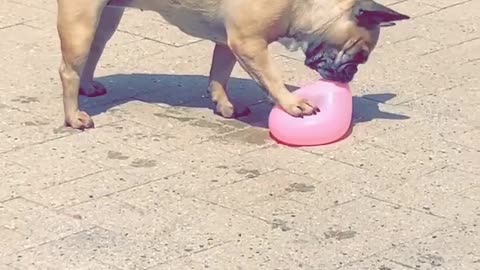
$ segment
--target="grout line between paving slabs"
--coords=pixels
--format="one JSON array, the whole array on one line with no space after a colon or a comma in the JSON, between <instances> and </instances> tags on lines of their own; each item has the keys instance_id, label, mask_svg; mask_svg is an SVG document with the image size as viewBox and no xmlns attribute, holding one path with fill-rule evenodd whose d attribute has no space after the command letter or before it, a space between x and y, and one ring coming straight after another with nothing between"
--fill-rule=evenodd
<instances>
[{"instance_id":1,"label":"grout line between paving slabs","mask_svg":"<svg viewBox=\"0 0 480 270\"><path fill-rule=\"evenodd\" d=\"M20 25L31 27L30 25L24 24L30 22L37 20L35 19L29 19L31 20L26 20L21 22L10 25L5 26L1 27L0 26L0 31L4 29L13 28L11 27L22 26Z\"/></svg>"},{"instance_id":2,"label":"grout line between paving slabs","mask_svg":"<svg viewBox=\"0 0 480 270\"><path fill-rule=\"evenodd\" d=\"M457 47L467 43L475 41L480 39L480 37L474 37L460 42L449 45L446 45L445 47L431 51L420 54L419 53L419 57L421 57L433 54L439 52L449 49Z\"/></svg>"},{"instance_id":3,"label":"grout line between paving slabs","mask_svg":"<svg viewBox=\"0 0 480 270\"><path fill-rule=\"evenodd\" d=\"M390 262L403 267L410 269L417 269L419 268L413 267L411 266L397 261L387 258L382 258Z\"/></svg>"},{"instance_id":4,"label":"grout line between paving slabs","mask_svg":"<svg viewBox=\"0 0 480 270\"><path fill-rule=\"evenodd\" d=\"M94 172L79 177L75 177L65 181L38 189L36 189L37 191L41 191L44 190L58 186L72 182L80 180L83 178L89 177L98 174L112 170L111 168L103 168L105 169L100 169ZM24 194L29 194L27 193L31 192L36 190L34 189L29 189L31 190L27 190L21 195L19 195L0 201L0 203L3 203L11 201L17 199L21 198L46 208L49 209L53 209L48 206L38 202L30 200L30 199L23 197ZM48 176L42 173L41 177ZM12 177L15 173L13 174L8 175ZM57 208L52 208L55 209Z\"/></svg>"},{"instance_id":5,"label":"grout line between paving slabs","mask_svg":"<svg viewBox=\"0 0 480 270\"><path fill-rule=\"evenodd\" d=\"M169 177L177 175L183 173L184 171L176 173L167 176L151 180L138 185L132 186L109 193L99 197L95 197L98 199L99 198L110 197L110 199L114 200L115 201L124 203L133 207L131 208L142 208L142 207L135 205L119 199L113 198L111 196L115 194L120 193L127 191L132 190L136 188L140 188L150 184L158 182L164 180ZM181 198L179 200L190 198L187 196L179 195L177 196ZM71 206L68 207L70 207L78 205L85 203L86 202L82 202Z\"/></svg>"},{"instance_id":6,"label":"grout line between paving slabs","mask_svg":"<svg viewBox=\"0 0 480 270\"><path fill-rule=\"evenodd\" d=\"M32 250L36 248L41 247L60 240L63 240L69 237L73 236L90 231L96 227L99 227L97 226L91 226L93 227L89 228L72 233L71 234L56 238L43 242L37 245L21 249L12 253L4 255L2 255L4 259L5 258L8 256L11 256L15 254L16 254L30 250ZM3 258L1 257L0 257L1 260Z\"/></svg>"},{"instance_id":7,"label":"grout line between paving slabs","mask_svg":"<svg viewBox=\"0 0 480 270\"><path fill-rule=\"evenodd\" d=\"M407 0L398 0L395 2L391 3L385 6L389 6L388 7L396 5L402 3L409 1Z\"/></svg>"},{"instance_id":8,"label":"grout line between paving slabs","mask_svg":"<svg viewBox=\"0 0 480 270\"><path fill-rule=\"evenodd\" d=\"M360 141L361 142L372 146L391 151L399 153L404 155L408 154L408 152L400 151L393 148L388 147L371 142L368 140L372 137L376 137L385 135L388 132L392 131L392 130L389 131L385 131L384 133L380 133ZM454 145L462 147L468 149L480 152L480 150L470 146L459 143L454 141L448 140L442 138L438 141L441 141ZM465 131L466 133L477 130L477 128L472 126L467 126L470 128ZM425 148L431 151L435 151L435 149L427 148ZM417 123L423 122L422 121L422 120L418 120ZM400 129L400 128L393 130L394 131Z\"/></svg>"},{"instance_id":9,"label":"grout line between paving slabs","mask_svg":"<svg viewBox=\"0 0 480 270\"><path fill-rule=\"evenodd\" d=\"M46 190L51 188L60 186L66 184L76 181L99 174L104 173L109 171L113 171L115 169L109 168L102 168L94 172L78 177L73 178L59 183L48 186L42 187L44 188L37 189L37 191L41 191ZM50 207L43 205L48 208Z\"/></svg>"},{"instance_id":10,"label":"grout line between paving slabs","mask_svg":"<svg viewBox=\"0 0 480 270\"><path fill-rule=\"evenodd\" d=\"M478 149L464 144L449 140L441 139L441 141L447 142L447 143L458 146L475 151L480 152L480 150ZM473 127L470 128L472 129L465 131L468 132L477 130L477 128Z\"/></svg>"},{"instance_id":11,"label":"grout line between paving slabs","mask_svg":"<svg viewBox=\"0 0 480 270\"><path fill-rule=\"evenodd\" d=\"M50 13L54 14L55 12L49 9L44 8L36 5L26 5L21 1L13 0L9 0L14 3L22 6L31 8L40 10L45 11L49 13Z\"/></svg>"},{"instance_id":12,"label":"grout line between paving slabs","mask_svg":"<svg viewBox=\"0 0 480 270\"><path fill-rule=\"evenodd\" d=\"M0 155L8 154L9 153L20 150L30 147L44 144L55 140L65 138L70 136L74 134L67 134L65 135L49 139L39 142L27 144L15 147L11 149L4 151L0 151Z\"/></svg>"},{"instance_id":13,"label":"grout line between paving slabs","mask_svg":"<svg viewBox=\"0 0 480 270\"><path fill-rule=\"evenodd\" d=\"M57 137L49 139L39 142L27 144L20 146L4 151L0 151L0 155L1 155L9 153L20 150L30 147L44 144L50 142L79 134L83 132L88 132L88 130L82 131L78 130L74 130L70 133ZM109 123L97 126L95 128L99 128L110 125L120 122L125 120L118 120L120 121L116 121ZM60 128L71 129L73 129L70 127L66 127L62 125Z\"/></svg>"},{"instance_id":14,"label":"grout line between paving slabs","mask_svg":"<svg viewBox=\"0 0 480 270\"><path fill-rule=\"evenodd\" d=\"M473 58L475 59L471 59L467 60L467 62L462 63L463 65L466 64L480 62L480 58Z\"/></svg>"},{"instance_id":15,"label":"grout line between paving slabs","mask_svg":"<svg viewBox=\"0 0 480 270\"><path fill-rule=\"evenodd\" d=\"M106 231L111 232L122 237L126 237L120 233L116 231L110 230L105 228L100 225L88 222L83 221L84 224L88 226L86 229L57 238L44 242L38 245L19 250L13 253L6 255L8 256L21 252L32 249L60 240L79 234L94 230L95 229L100 229ZM27 199L23 197L18 197L44 208L58 215L63 216L70 218L75 219L75 217L67 213L63 212L64 209L53 209L46 206L37 202ZM138 206L134 205L132 205L136 208L138 208ZM118 202L120 200L112 199ZM83 203L79 203L79 204L86 203L88 202L81 202ZM122 203L126 203L127 202L121 201ZM103 261L100 262L104 263Z\"/></svg>"},{"instance_id":16,"label":"grout line between paving slabs","mask_svg":"<svg viewBox=\"0 0 480 270\"><path fill-rule=\"evenodd\" d=\"M389 260L379 255L386 252L397 248L401 246L403 246L411 242L412 241L416 240L415 238L414 240L408 241L404 243L400 244L381 250L370 255L362 258L357 259L345 265L340 266L334 269L337 270L342 270L342 268L349 266L354 266L354 264L361 262L362 262L371 258L377 257L381 257L382 259Z\"/></svg>"},{"instance_id":17,"label":"grout line between paving slabs","mask_svg":"<svg viewBox=\"0 0 480 270\"><path fill-rule=\"evenodd\" d=\"M12 198L11 200L20 199L22 199L35 205L51 212L57 215L66 217L76 219L75 217L67 213L63 212L64 209L63 208L59 209L54 207L53 208L46 205L30 199L26 198L22 196L17 196L16 198ZM86 223L89 225L94 226L92 227L82 231L87 231L98 225Z\"/></svg>"},{"instance_id":18,"label":"grout line between paving slabs","mask_svg":"<svg viewBox=\"0 0 480 270\"><path fill-rule=\"evenodd\" d=\"M432 232L427 233L421 236L415 237L409 240L395 244L389 243L393 245L392 246L374 253L366 257L357 259L345 265L335 268L335 270L340 270L344 267L349 266L354 266L356 263L364 261L364 260L376 257L380 257L380 258L385 260L390 261L387 257L380 256L381 254L391 250L397 249L399 247L405 246L416 241L424 238L431 235L448 228L456 226L454 225L447 225L445 226L437 229ZM415 269L417 268L413 268L411 269ZM374 238L377 239L379 238Z\"/></svg>"},{"instance_id":19,"label":"grout line between paving slabs","mask_svg":"<svg viewBox=\"0 0 480 270\"><path fill-rule=\"evenodd\" d=\"M467 83L461 82L463 83L456 84L440 90L437 89L433 92L428 92L424 94L416 96L416 97L409 99L405 100L395 104L391 104L380 102L378 103L382 103L387 105L404 107L405 108L412 108L409 106L404 105L406 104L413 101L421 99L425 97L432 96L435 94L440 93L447 92L456 88L458 88L463 86Z\"/></svg>"},{"instance_id":20,"label":"grout line between paving slabs","mask_svg":"<svg viewBox=\"0 0 480 270\"><path fill-rule=\"evenodd\" d=\"M165 261L161 262L150 267L145 268L144 270L148 270L153 269L158 266L164 265L174 261L180 260L186 258L192 257L194 255L205 252L212 249L226 245L233 242L233 240L231 240L221 243L205 248L195 251L192 252L188 254L184 255Z\"/></svg>"},{"instance_id":21,"label":"grout line between paving slabs","mask_svg":"<svg viewBox=\"0 0 480 270\"><path fill-rule=\"evenodd\" d=\"M250 217L261 221L271 225L275 225L275 223L268 220L251 214L244 210L245 208L260 204L261 203L266 202L270 200L270 198L258 201L252 203L236 209L225 206L224 205L209 201L200 197L192 196L194 198L207 203L229 210L241 215ZM342 203L321 209L322 212L331 209L338 207L357 200L361 198L366 196L362 194L361 196L357 197ZM317 236L307 231L301 229L289 227L291 230L302 233L310 236L314 238L319 242L322 242ZM288 192L274 197L282 199L289 201L297 203L304 206L309 206L308 204L291 199L283 196L287 194L292 192ZM284 171L278 168L264 173L260 175L269 173L275 171ZM249 180L247 179L241 180L243 181ZM297 175L299 174L291 173ZM241 182L237 181L236 183ZM314 178L308 177L312 179Z\"/></svg>"},{"instance_id":22,"label":"grout line between paving slabs","mask_svg":"<svg viewBox=\"0 0 480 270\"><path fill-rule=\"evenodd\" d=\"M376 197L373 195L366 195L366 197L367 197L374 200L393 205L397 207L407 209L414 212L421 213L427 215L450 222L450 223L458 225L469 225L469 223L464 222L450 219L446 217L439 215L433 213L429 211L425 211L412 207L406 206L391 202L387 200L380 198Z\"/></svg>"},{"instance_id":23,"label":"grout line between paving slabs","mask_svg":"<svg viewBox=\"0 0 480 270\"><path fill-rule=\"evenodd\" d=\"M391 247L380 251L373 254L364 258L359 259L346 265L346 266L353 266L353 264L364 261L366 259L377 257L383 253L387 251L393 250L399 248L397 247L407 246L407 245L415 242L416 241L432 235L437 233L443 230L456 227L458 225L462 225L460 224L450 224L452 225L447 225L437 229L432 232L426 233L425 235L416 237L404 242L402 242ZM402 265L383 256L379 256L383 259L397 264ZM345 265L337 268L335 269L341 270ZM413 269L418 269L416 268L410 268Z\"/></svg>"},{"instance_id":24,"label":"grout line between paving slabs","mask_svg":"<svg viewBox=\"0 0 480 270\"><path fill-rule=\"evenodd\" d=\"M1 152L0 154L0 160L2 160L6 162L12 163L17 166L21 167L23 169L29 169L28 167L23 165L23 164L18 163L17 161L13 161L6 159L2 157ZM7 177L18 173L20 172L12 172L10 173L9 173L3 176ZM1 135L1 131L0 133Z\"/></svg>"},{"instance_id":25,"label":"grout line between paving slabs","mask_svg":"<svg viewBox=\"0 0 480 270\"><path fill-rule=\"evenodd\" d=\"M103 195L95 198L96 199L100 198L109 197L117 193L127 191L136 188L148 185L149 184L165 180L167 178L174 176L179 175L185 172L187 172L184 170L181 171L147 181L143 183L128 187L112 192ZM206 202L211 203L216 205L216 204L195 196L196 195L178 195L183 199L194 198ZM247 180L252 178L245 177L245 178L236 181L229 184L226 184L213 189L214 190L240 182ZM106 171L113 170L115 169L108 166L106 170L105 170L90 174L92 175ZM89 201L84 202L80 202L67 207L71 207L88 202ZM261 175L269 173L276 170L276 169L259 174ZM124 170L118 169L128 175L137 176L123 171ZM86 177L84 176L69 181L69 182L80 179ZM224 208L229 209L231 208L220 205L218 205ZM55 208L59 210L62 210L62 208Z\"/></svg>"},{"instance_id":26,"label":"grout line between paving slabs","mask_svg":"<svg viewBox=\"0 0 480 270\"><path fill-rule=\"evenodd\" d=\"M189 145L199 145L209 141L213 139L222 139L222 137L226 136L235 132L236 132L247 129L248 127L249 126L239 129L233 129L232 131L221 134L213 135L205 137L205 138L193 143L189 143ZM134 120L130 120L124 119L123 121L131 122L147 128L152 128L150 129L161 131L161 130L154 127L149 126ZM175 149L167 150L165 150L161 149L166 153L170 153L175 151L179 151L183 150L183 148L179 148L174 146L171 146ZM151 154L151 153L144 150L140 148L138 148L129 144L126 145L130 147L141 151L146 153ZM159 135L162 135L167 134L172 132L174 131L163 131L165 132L160 132ZM189 121L180 125L179 127L183 127L188 125ZM204 119L202 118L195 119L190 121L196 121ZM219 123L219 124L224 125L223 123ZM154 154L153 154L154 156L158 156ZM158 155L162 155L163 154L158 154Z\"/></svg>"},{"instance_id":27,"label":"grout line between paving slabs","mask_svg":"<svg viewBox=\"0 0 480 270\"><path fill-rule=\"evenodd\" d=\"M100 264L102 264L111 268L114 270L123 270L123 269L116 267L116 266L109 263L107 263L98 259L94 257L92 260Z\"/></svg>"},{"instance_id":28,"label":"grout line between paving slabs","mask_svg":"<svg viewBox=\"0 0 480 270\"><path fill-rule=\"evenodd\" d=\"M432 6L437 8L439 9L429 12L428 12L419 16L418 16L414 18L418 18L430 15L453 7L465 4L474 0L467 0L460 2L456 3L444 7ZM428 5L431 6L433 5Z\"/></svg>"},{"instance_id":29,"label":"grout line between paving slabs","mask_svg":"<svg viewBox=\"0 0 480 270\"><path fill-rule=\"evenodd\" d=\"M52 119L44 117L44 116L37 115L37 114L33 112L20 109L6 104L0 103L0 108L6 108L17 112L24 113L33 117L34 117L38 118L47 122L51 122L52 120ZM4 133L4 132L13 130L25 127L26 126L22 126L18 127L15 127L13 128L0 131L0 133Z\"/></svg>"},{"instance_id":30,"label":"grout line between paving slabs","mask_svg":"<svg viewBox=\"0 0 480 270\"><path fill-rule=\"evenodd\" d=\"M238 209L232 209L215 203L209 202L220 207L222 207L230 210L240 215L246 216L260 221L265 223L269 225L279 225L276 223L268 220L251 214L246 211L244 212L240 210L242 210L247 207L253 206L264 202L269 201L269 199L271 198L260 201L258 201L254 203L247 205L242 208ZM292 227L288 227L290 230L310 236L320 243L321 241L318 236L307 231L300 229ZM260 236L256 236L259 238L263 239L268 240L268 238ZM283 198L289 201L296 202L296 201L288 199L289 198Z\"/></svg>"},{"instance_id":31,"label":"grout line between paving slabs","mask_svg":"<svg viewBox=\"0 0 480 270\"><path fill-rule=\"evenodd\" d=\"M207 40L202 39L195 41L194 41L179 45L170 44L156 39L144 36L140 34L133 33L127 30L118 29L117 31L120 32L134 36L141 37L145 40L152 41L170 47L176 48L180 48L184 47L198 43L206 41Z\"/></svg>"}]
</instances>

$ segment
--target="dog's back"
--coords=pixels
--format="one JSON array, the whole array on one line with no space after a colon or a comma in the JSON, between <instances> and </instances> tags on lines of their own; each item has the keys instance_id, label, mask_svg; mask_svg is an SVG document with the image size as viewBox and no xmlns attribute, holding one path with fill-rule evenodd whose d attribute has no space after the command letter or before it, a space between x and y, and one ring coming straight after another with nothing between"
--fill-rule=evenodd
<instances>
[{"instance_id":1,"label":"dog's back","mask_svg":"<svg viewBox=\"0 0 480 270\"><path fill-rule=\"evenodd\" d=\"M111 0L107 6L128 7L157 12L167 21L189 35L204 39L208 39L220 43L226 43L226 36L223 17L221 12L222 4L225 0Z\"/></svg>"}]
</instances>

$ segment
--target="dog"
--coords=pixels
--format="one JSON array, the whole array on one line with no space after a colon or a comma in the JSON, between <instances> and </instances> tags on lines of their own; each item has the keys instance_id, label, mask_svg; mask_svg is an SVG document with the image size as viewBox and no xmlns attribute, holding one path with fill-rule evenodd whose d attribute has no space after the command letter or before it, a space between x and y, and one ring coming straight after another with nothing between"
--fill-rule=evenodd
<instances>
[{"instance_id":1,"label":"dog","mask_svg":"<svg viewBox=\"0 0 480 270\"><path fill-rule=\"evenodd\" d=\"M277 41L291 40L305 53L305 65L316 71L325 79L346 83L353 79L359 65L365 63L378 41L381 27L385 25L394 25L396 21L409 19L410 17L371 0L57 0L57 27L62 57L59 73L62 82L65 124L75 129L83 129L95 127L90 115L79 109L78 96L82 95L92 97L106 94L106 89L102 84L93 80L94 73L105 46L116 30L126 7L157 12L169 23L175 26L188 35L214 42L213 57L210 69L208 90L217 113L227 118L236 117L239 113L229 100L227 93L227 83L234 66L237 62L274 102L291 115L297 117L314 114L319 110L310 101L296 96L287 90L268 50L270 44Z\"/></svg>"}]
</instances>

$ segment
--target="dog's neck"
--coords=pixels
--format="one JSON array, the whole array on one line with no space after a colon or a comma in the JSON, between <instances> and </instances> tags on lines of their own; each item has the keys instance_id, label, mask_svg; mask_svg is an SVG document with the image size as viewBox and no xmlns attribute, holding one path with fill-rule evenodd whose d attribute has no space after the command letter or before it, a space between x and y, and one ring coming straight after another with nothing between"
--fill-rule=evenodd
<instances>
[{"instance_id":1,"label":"dog's neck","mask_svg":"<svg viewBox=\"0 0 480 270\"><path fill-rule=\"evenodd\" d=\"M285 37L295 41L289 42L292 44L296 44L292 47L295 49L301 48L305 51L309 43L316 42L322 38L322 34L333 24L351 8L355 0L295 0L293 4L289 27Z\"/></svg>"}]
</instances>

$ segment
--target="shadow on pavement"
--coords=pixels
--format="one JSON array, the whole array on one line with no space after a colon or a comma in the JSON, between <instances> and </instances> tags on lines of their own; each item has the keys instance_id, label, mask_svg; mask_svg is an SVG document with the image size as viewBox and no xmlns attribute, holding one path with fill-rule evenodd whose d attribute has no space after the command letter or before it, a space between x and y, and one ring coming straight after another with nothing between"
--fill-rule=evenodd
<instances>
[{"instance_id":1,"label":"shadow on pavement","mask_svg":"<svg viewBox=\"0 0 480 270\"><path fill-rule=\"evenodd\" d=\"M198 75L139 74L117 74L108 76L96 78L107 87L108 91L107 95L94 98L80 97L81 107L93 116L105 112L111 108L135 100L139 100L153 104L164 104L177 107L196 108L207 108L213 111L213 106L207 94L208 77ZM232 78L229 81L229 94L231 102L235 105L241 104L249 107L251 111L249 115L237 118L237 120L256 127L267 128L268 115L272 107L261 89L251 79ZM408 116L381 111L378 104L394 98L396 94L387 93L381 94L358 96L353 96L353 125L378 119L404 120L409 118ZM288 84L287 88L291 91L299 88Z\"/></svg>"}]
</instances>

